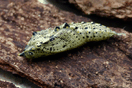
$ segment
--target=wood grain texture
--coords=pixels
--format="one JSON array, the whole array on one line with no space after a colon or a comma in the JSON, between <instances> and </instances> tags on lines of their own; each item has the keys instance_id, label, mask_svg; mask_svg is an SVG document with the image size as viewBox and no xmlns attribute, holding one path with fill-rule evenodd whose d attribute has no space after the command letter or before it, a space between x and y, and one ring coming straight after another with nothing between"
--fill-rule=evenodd
<instances>
[{"instance_id":1,"label":"wood grain texture","mask_svg":"<svg viewBox=\"0 0 132 88\"><path fill-rule=\"evenodd\" d=\"M65 22L69 23L72 22L79 22L83 21L88 22L93 20L84 17L78 16L70 12L62 11L50 4L48 5L43 5L37 2L31 1L33 2L28 2L16 4L12 3L8 5L8 8L4 9L0 12L0 67L3 69L27 78L31 81L43 88L52 88L59 87L74 88L81 87L79 88L92 87L110 87L108 88L117 87L126 87L130 88L132 85L132 75L131 77L132 69L132 42L132 34L120 28L109 27L114 31L118 33L122 32L127 35L124 37L111 38L105 41L95 42L91 42L79 48L63 53L49 57L45 58L41 58L35 62L28 62L26 59L19 56L18 55L25 47L31 36L33 31L38 31L52 27L52 28L57 25L62 24Z\"/></svg>"}]
</instances>

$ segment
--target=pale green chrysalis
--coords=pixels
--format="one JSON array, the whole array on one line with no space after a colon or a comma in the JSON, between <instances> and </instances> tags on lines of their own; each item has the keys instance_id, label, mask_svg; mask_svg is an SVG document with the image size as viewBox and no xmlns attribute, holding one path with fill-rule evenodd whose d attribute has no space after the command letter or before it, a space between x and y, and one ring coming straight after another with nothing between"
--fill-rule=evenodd
<instances>
[{"instance_id":1,"label":"pale green chrysalis","mask_svg":"<svg viewBox=\"0 0 132 88\"><path fill-rule=\"evenodd\" d=\"M83 22L79 23L73 23L69 24L65 23L62 25L55 27L52 31L50 28L48 29L36 32L33 32L33 35L29 41L23 52L18 55L23 56L30 59L38 58L43 56L47 56L62 52L76 48L86 43L86 42L95 41L99 41L107 39L113 36L114 35L126 35L123 33L116 33L115 31L109 30L111 29L107 27L98 23L90 22Z\"/></svg>"}]
</instances>

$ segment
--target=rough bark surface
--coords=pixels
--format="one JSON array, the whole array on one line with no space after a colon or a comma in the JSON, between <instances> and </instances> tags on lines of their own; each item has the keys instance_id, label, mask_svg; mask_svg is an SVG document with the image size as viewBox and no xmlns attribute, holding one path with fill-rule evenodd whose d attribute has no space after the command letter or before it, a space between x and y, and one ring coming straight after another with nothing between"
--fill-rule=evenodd
<instances>
[{"instance_id":1,"label":"rough bark surface","mask_svg":"<svg viewBox=\"0 0 132 88\"><path fill-rule=\"evenodd\" d=\"M0 88L19 88L17 87L12 83L7 82L5 81L1 81L0 79Z\"/></svg>"},{"instance_id":2,"label":"rough bark surface","mask_svg":"<svg viewBox=\"0 0 132 88\"><path fill-rule=\"evenodd\" d=\"M128 21L132 20L132 0L67 0L61 0L61 1L60 4L61 3L66 3L67 2L66 1L70 1L68 2L72 4L78 9L85 13L87 15L91 14L95 14L99 15L103 17L105 16L106 17L117 18L125 20L130 20ZM60 0L57 0L55 1L60 1Z\"/></svg>"},{"instance_id":3,"label":"rough bark surface","mask_svg":"<svg viewBox=\"0 0 132 88\"><path fill-rule=\"evenodd\" d=\"M7 7L0 12L0 67L3 69L27 78L39 86L45 88L72 88L96 88L100 87L101 88L110 88L117 87L130 88L132 85L132 34L125 31L119 28L110 28L118 32L122 32L126 33L126 37L117 37L111 38L105 41L95 42L91 42L79 48L59 54L43 58L41 58L38 60L30 62L25 58L18 56L18 53L22 52L24 49L31 36L33 31L37 31L56 26L64 23L65 22L69 23L70 22L92 21L91 20L80 16L76 16L76 15L72 13L59 10L53 6L49 4L47 5L43 5L35 1L30 2L16 3L18 4L12 3L8 4Z\"/></svg>"}]
</instances>

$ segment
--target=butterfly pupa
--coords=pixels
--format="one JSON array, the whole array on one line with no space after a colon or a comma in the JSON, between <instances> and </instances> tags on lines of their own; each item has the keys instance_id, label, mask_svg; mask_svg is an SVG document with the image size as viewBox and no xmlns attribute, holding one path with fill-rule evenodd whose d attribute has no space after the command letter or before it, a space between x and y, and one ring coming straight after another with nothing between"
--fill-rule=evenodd
<instances>
[{"instance_id":1,"label":"butterfly pupa","mask_svg":"<svg viewBox=\"0 0 132 88\"><path fill-rule=\"evenodd\" d=\"M18 55L31 59L39 58L40 57L47 56L55 54L69 50L76 48L86 43L86 42L95 41L99 41L107 39L113 36L114 35L120 36L122 35L126 36L125 35L124 33L116 33L116 32L111 30L110 28L105 26L98 23L90 22L83 22L79 23L69 23L71 24L66 23L62 24L64 25L56 26L52 31L51 28L44 30L36 32L33 32L33 35L29 41L23 52Z\"/></svg>"}]
</instances>

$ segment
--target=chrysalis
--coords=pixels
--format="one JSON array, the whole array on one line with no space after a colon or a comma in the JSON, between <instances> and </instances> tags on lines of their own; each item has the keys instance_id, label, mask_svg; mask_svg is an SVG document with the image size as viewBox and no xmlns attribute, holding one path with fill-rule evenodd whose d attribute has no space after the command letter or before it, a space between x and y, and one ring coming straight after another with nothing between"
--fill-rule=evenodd
<instances>
[{"instance_id":1,"label":"chrysalis","mask_svg":"<svg viewBox=\"0 0 132 88\"><path fill-rule=\"evenodd\" d=\"M86 43L86 42L95 41L99 41L107 39L113 36L114 35L126 35L123 33L116 33L115 31L109 30L111 29L103 25L97 23L91 22L82 22L80 23L73 23L69 24L65 23L62 25L55 27L52 31L50 28L48 29L36 32L33 32L33 36L32 37L29 41L23 52L18 55L23 56L30 59L38 58L43 56L47 56L62 52L76 48Z\"/></svg>"}]
</instances>

